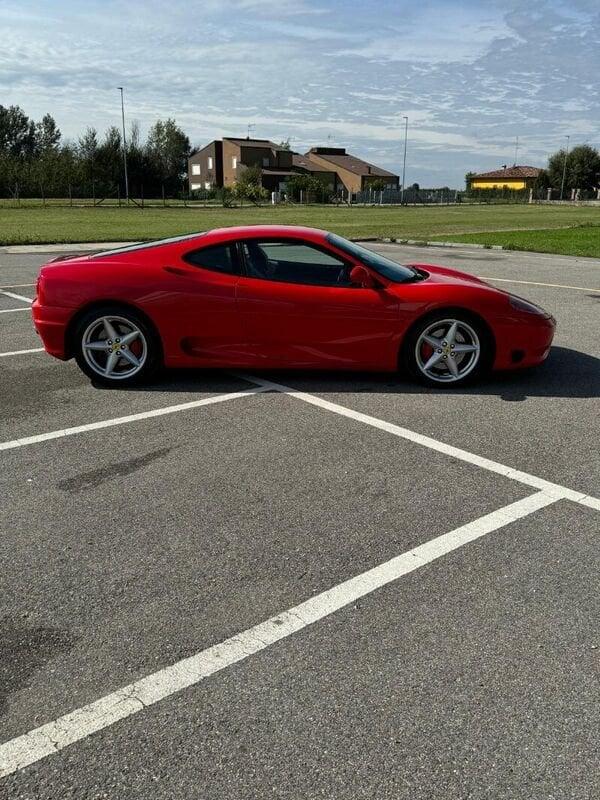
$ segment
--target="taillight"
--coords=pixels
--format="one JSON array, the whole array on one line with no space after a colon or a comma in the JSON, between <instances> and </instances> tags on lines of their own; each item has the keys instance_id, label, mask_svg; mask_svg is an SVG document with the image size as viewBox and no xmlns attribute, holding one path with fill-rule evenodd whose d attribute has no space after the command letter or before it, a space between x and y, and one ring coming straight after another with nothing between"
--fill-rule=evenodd
<instances>
[{"instance_id":1,"label":"taillight","mask_svg":"<svg viewBox=\"0 0 600 800\"><path fill-rule=\"evenodd\" d=\"M43 303L43 280L41 274L39 274L36 283L35 292L38 303Z\"/></svg>"}]
</instances>

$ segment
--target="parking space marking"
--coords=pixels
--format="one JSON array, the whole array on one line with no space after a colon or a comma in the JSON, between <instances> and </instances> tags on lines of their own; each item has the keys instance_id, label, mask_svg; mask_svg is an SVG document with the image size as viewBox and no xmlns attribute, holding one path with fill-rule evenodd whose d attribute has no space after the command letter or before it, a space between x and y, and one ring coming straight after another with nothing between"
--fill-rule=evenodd
<instances>
[{"instance_id":1,"label":"parking space marking","mask_svg":"<svg viewBox=\"0 0 600 800\"><path fill-rule=\"evenodd\" d=\"M387 432L404 439L519 482L557 497L570 500L600 511L600 499L571 489L469 452L378 418L368 415L308 393L296 390L291 387L244 373L233 373L237 376L257 385L272 389L310 404Z\"/></svg>"},{"instance_id":2,"label":"parking space marking","mask_svg":"<svg viewBox=\"0 0 600 800\"><path fill-rule=\"evenodd\" d=\"M0 286L0 290L18 288L23 288L32 286L36 286L35 285L34 283L28 283L26 284L13 284L4 286Z\"/></svg>"},{"instance_id":3,"label":"parking space marking","mask_svg":"<svg viewBox=\"0 0 600 800\"><path fill-rule=\"evenodd\" d=\"M0 293L10 298L27 302L32 303L34 299L8 291L2 290Z\"/></svg>"},{"instance_id":4,"label":"parking space marking","mask_svg":"<svg viewBox=\"0 0 600 800\"><path fill-rule=\"evenodd\" d=\"M34 348L32 349L27 349L15 351L4 352L0 352L0 358L5 357L27 354L35 353L44 352L44 348Z\"/></svg>"},{"instance_id":5,"label":"parking space marking","mask_svg":"<svg viewBox=\"0 0 600 800\"><path fill-rule=\"evenodd\" d=\"M600 293L600 288L592 288L577 286L556 284L510 279L504 279L495 277L477 276L482 280L486 280L500 282L506 282L518 284L530 285L553 288L567 289L571 290L588 291Z\"/></svg>"},{"instance_id":6,"label":"parking space marking","mask_svg":"<svg viewBox=\"0 0 600 800\"><path fill-rule=\"evenodd\" d=\"M411 572L467 544L556 502L559 498L541 491L508 505L433 539L312 597L305 601L234 636L132 683L91 703L0 745L0 778L14 773L160 701L199 683L210 676L253 655L317 622Z\"/></svg>"},{"instance_id":7,"label":"parking space marking","mask_svg":"<svg viewBox=\"0 0 600 800\"><path fill-rule=\"evenodd\" d=\"M31 308L32 307L29 306L25 307L10 309L2 309L0 310L0 314L12 313L22 311L29 311L31 314Z\"/></svg>"},{"instance_id":8,"label":"parking space marking","mask_svg":"<svg viewBox=\"0 0 600 800\"><path fill-rule=\"evenodd\" d=\"M249 390L248 389L215 396L129 415L35 435L0 443L0 451L9 450L92 431L126 424L171 414L253 395L259 393L269 391L270 387L262 387L256 386Z\"/></svg>"}]
</instances>

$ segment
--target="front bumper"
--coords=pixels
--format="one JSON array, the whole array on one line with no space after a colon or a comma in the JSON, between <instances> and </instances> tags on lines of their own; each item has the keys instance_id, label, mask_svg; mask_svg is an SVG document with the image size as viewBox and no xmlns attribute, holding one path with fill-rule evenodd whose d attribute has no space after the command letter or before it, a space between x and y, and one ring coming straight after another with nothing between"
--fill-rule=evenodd
<instances>
[{"instance_id":1,"label":"front bumper","mask_svg":"<svg viewBox=\"0 0 600 800\"><path fill-rule=\"evenodd\" d=\"M36 297L32 304L32 315L34 328L41 338L46 352L55 357L66 361L69 357L66 351L66 328L73 313L73 309L41 305Z\"/></svg>"},{"instance_id":2,"label":"front bumper","mask_svg":"<svg viewBox=\"0 0 600 800\"><path fill-rule=\"evenodd\" d=\"M532 315L531 319L520 319L516 322L498 325L496 332L496 356L493 369L504 370L532 367L541 363L548 357L556 329L556 320L550 316L545 317Z\"/></svg>"}]
</instances>

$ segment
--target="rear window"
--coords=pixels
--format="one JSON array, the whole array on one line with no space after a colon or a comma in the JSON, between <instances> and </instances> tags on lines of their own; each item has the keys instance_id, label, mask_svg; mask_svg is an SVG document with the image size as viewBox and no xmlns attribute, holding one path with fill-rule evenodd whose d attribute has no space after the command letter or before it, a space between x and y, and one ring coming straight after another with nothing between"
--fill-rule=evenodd
<instances>
[{"instance_id":1,"label":"rear window","mask_svg":"<svg viewBox=\"0 0 600 800\"><path fill-rule=\"evenodd\" d=\"M183 255L183 260L195 266L227 274L238 274L239 272L235 246L230 244L220 244L192 251Z\"/></svg>"},{"instance_id":2,"label":"rear window","mask_svg":"<svg viewBox=\"0 0 600 800\"><path fill-rule=\"evenodd\" d=\"M206 232L199 232L188 234L146 242L138 243L118 248L101 251L90 256L90 258L99 258L131 252L184 241L197 238L206 234Z\"/></svg>"}]
</instances>

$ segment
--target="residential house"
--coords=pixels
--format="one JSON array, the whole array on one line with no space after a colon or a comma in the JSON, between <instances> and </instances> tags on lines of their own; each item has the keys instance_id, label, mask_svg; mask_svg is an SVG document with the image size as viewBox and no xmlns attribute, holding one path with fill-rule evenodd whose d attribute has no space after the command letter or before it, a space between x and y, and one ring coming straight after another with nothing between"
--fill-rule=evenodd
<instances>
[{"instance_id":1,"label":"residential house","mask_svg":"<svg viewBox=\"0 0 600 800\"><path fill-rule=\"evenodd\" d=\"M320 180L326 188L335 193L341 190L353 194L368 188L370 183L383 180L388 188L398 188L398 176L347 153L344 148L314 147L304 155L292 152L284 147L266 139L257 139L225 137L222 141L214 140L189 158L188 177L190 191L234 185L246 167L259 166L262 173L262 184L268 191L285 191L287 178L294 174L310 174Z\"/></svg>"},{"instance_id":2,"label":"residential house","mask_svg":"<svg viewBox=\"0 0 600 800\"><path fill-rule=\"evenodd\" d=\"M397 189L399 184L399 176L363 160L346 152L345 148L323 147L313 147L305 154L308 160L325 170L335 170L337 177L338 185L344 188L348 193L353 194L368 189L370 184L383 180L386 188Z\"/></svg>"},{"instance_id":3,"label":"residential house","mask_svg":"<svg viewBox=\"0 0 600 800\"><path fill-rule=\"evenodd\" d=\"M188 178L190 191L202 189L210 189L214 186L223 186L223 173L222 142L218 140L214 140L189 158L188 163Z\"/></svg>"},{"instance_id":4,"label":"residential house","mask_svg":"<svg viewBox=\"0 0 600 800\"><path fill-rule=\"evenodd\" d=\"M514 165L510 168L505 165L501 169L493 171L471 175L469 182L469 189L482 189L486 190L491 189L500 190L504 189L521 190L533 188L542 171L540 168L523 165Z\"/></svg>"}]
</instances>

